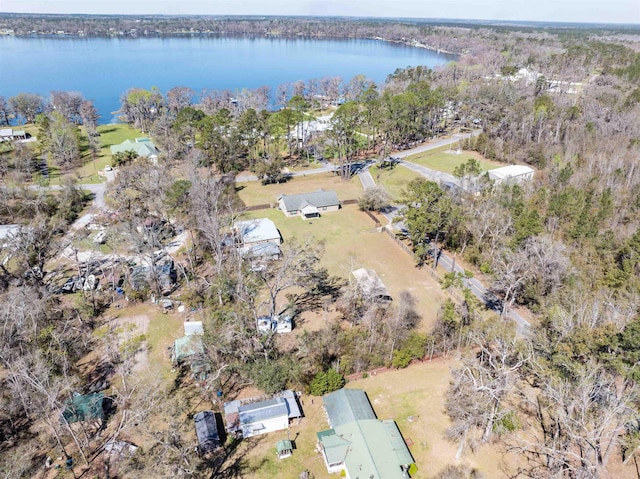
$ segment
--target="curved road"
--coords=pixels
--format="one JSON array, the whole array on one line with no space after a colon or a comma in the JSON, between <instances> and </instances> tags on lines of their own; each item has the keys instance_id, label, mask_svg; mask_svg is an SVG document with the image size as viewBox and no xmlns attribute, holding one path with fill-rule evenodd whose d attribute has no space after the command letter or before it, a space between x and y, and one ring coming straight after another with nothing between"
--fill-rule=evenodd
<instances>
[{"instance_id":1,"label":"curved road","mask_svg":"<svg viewBox=\"0 0 640 479\"><path fill-rule=\"evenodd\" d=\"M490 309L502 315L503 302L494 295L476 278L464 279L465 286L469 288L474 295ZM406 157L452 144L464 139L479 135L482 130L476 130L468 134L456 135L452 137L393 154L392 157L401 159ZM449 182L460 186L459 180L454 176L427 168L410 162L401 160L400 165L418 173L430 180L438 182ZM464 274L465 270L452 258L443 252L441 252L437 262L448 271ZM518 330L522 335L531 327L530 323L516 311L507 309L506 316L515 321ZM397 207L391 206L383 214L389 221L389 226L395 229L403 230L403 224L394 221L398 213ZM365 190L375 185L375 181L366 167L357 174Z\"/></svg>"}]
</instances>

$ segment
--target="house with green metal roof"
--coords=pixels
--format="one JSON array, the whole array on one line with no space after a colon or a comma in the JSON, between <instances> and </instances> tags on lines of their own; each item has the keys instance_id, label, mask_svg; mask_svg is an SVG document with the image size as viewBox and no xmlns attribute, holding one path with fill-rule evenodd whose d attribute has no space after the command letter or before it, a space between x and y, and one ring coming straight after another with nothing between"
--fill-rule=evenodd
<instances>
[{"instance_id":1,"label":"house with green metal roof","mask_svg":"<svg viewBox=\"0 0 640 479\"><path fill-rule=\"evenodd\" d=\"M353 479L402 479L410 477L409 470L415 470L414 460L395 422L391 420L381 420L377 419L365 392L361 390L343 389L323 396L323 402L331 429L317 433L318 447L322 453L328 472L333 473L344 472L345 477Z\"/></svg>"},{"instance_id":2,"label":"house with green metal roof","mask_svg":"<svg viewBox=\"0 0 640 479\"><path fill-rule=\"evenodd\" d=\"M157 160L159 152L153 142L148 138L137 138L133 141L128 139L122 143L117 145L111 145L110 150L112 155L129 151L133 151L140 157L146 157L155 163Z\"/></svg>"}]
</instances>

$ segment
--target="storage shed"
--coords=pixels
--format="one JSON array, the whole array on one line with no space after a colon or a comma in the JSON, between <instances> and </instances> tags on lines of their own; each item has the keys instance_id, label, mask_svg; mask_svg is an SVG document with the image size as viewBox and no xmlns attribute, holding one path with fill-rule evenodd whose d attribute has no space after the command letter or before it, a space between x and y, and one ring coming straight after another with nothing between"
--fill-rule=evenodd
<instances>
[{"instance_id":1,"label":"storage shed","mask_svg":"<svg viewBox=\"0 0 640 479\"><path fill-rule=\"evenodd\" d=\"M351 272L356 282L357 288L365 299L370 300L375 300L390 301L392 298L386 287L375 271L371 269L360 268Z\"/></svg>"},{"instance_id":2,"label":"storage shed","mask_svg":"<svg viewBox=\"0 0 640 479\"><path fill-rule=\"evenodd\" d=\"M214 411L203 411L198 413L194 417L194 421L198 443L199 450L204 453L213 451L221 447L221 440Z\"/></svg>"}]
</instances>

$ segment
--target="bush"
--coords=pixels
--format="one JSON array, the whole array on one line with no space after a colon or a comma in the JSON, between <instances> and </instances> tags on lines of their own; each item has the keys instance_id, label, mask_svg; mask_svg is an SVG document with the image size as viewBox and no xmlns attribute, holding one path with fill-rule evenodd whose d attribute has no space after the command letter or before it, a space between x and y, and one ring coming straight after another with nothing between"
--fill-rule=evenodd
<instances>
[{"instance_id":1,"label":"bush","mask_svg":"<svg viewBox=\"0 0 640 479\"><path fill-rule=\"evenodd\" d=\"M414 359L410 353L405 349L401 349L396 352L391 363L392 367L400 369L405 368L409 365L412 359Z\"/></svg>"},{"instance_id":2,"label":"bush","mask_svg":"<svg viewBox=\"0 0 640 479\"><path fill-rule=\"evenodd\" d=\"M316 396L321 396L327 393L341 389L346 383L345 376L332 369L318 373L311 382L309 389L310 394Z\"/></svg>"}]
</instances>

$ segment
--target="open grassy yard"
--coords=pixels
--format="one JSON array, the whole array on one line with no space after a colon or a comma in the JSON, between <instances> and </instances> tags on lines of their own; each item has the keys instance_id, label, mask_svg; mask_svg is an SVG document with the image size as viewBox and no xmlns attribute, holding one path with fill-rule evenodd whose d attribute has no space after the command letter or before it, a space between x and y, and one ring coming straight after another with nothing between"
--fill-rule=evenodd
<instances>
[{"instance_id":1,"label":"open grassy yard","mask_svg":"<svg viewBox=\"0 0 640 479\"><path fill-rule=\"evenodd\" d=\"M378 418L395 420L406 441L411 440L410 450L418 467L418 471L414 478L425 479L433 477L448 464L455 464L456 446L445 438L445 432L450 422L444 411L444 401L450 378L450 368L456 364L452 359L438 359L431 362L413 364L407 369L384 372L348 383L346 387L365 390ZM241 456L245 470L243 477L259 479L295 479L305 469L310 470L316 479L322 479L339 476L328 474L320 455L315 449L316 433L329 428L321 405L322 399L304 395L302 399L305 416L299 425L292 425L288 436L295 441L297 448L291 458L278 460L275 454L275 445L278 440L288 437L286 431L272 433L244 442L237 452ZM500 470L504 462L513 462L514 458L506 455L498 445L484 445L473 454L467 453L460 462L477 469L487 478L508 477Z\"/></svg>"},{"instance_id":2,"label":"open grassy yard","mask_svg":"<svg viewBox=\"0 0 640 479\"><path fill-rule=\"evenodd\" d=\"M107 165L113 165L110 150L110 146L121 143L128 139L133 140L140 137L146 136L140 131L126 124L111 124L107 125L102 125L98 127L98 132L100 133L101 149L94 163L87 152L85 156L86 163L81 167L75 170L80 183L98 183L104 180L98 175L98 171L103 169Z\"/></svg>"},{"instance_id":3,"label":"open grassy yard","mask_svg":"<svg viewBox=\"0 0 640 479\"><path fill-rule=\"evenodd\" d=\"M375 223L364 213L358 210L357 205L348 205L338 211L327 213L320 218L304 221L298 217L285 217L281 211L274 209L256 211L245 214L246 218L271 218L279 229L284 241L283 248L294 238L301 240L309 238L325 242L325 252L322 263L330 273L347 279L352 270L363 267L374 269L388 288L392 296L397 297L403 289L411 292L418 300L417 308L423 319L421 328L427 330L434 324L438 310L444 298L439 285L426 270L416 269L413 257L400 248L390 237L375 228Z\"/></svg>"},{"instance_id":4,"label":"open grassy yard","mask_svg":"<svg viewBox=\"0 0 640 479\"><path fill-rule=\"evenodd\" d=\"M430 151L410 156L407 159L408 161L439 171L452 174L455 168L473 158L477 160L480 164L482 171L486 171L497 167L504 166L504 164L486 159L479 153L471 151L462 151L459 155L454 151L447 150L443 151Z\"/></svg>"},{"instance_id":5,"label":"open grassy yard","mask_svg":"<svg viewBox=\"0 0 640 479\"><path fill-rule=\"evenodd\" d=\"M374 179L377 185L384 187L386 191L390 194L393 200L396 201L401 198L407 183L416 178L422 178L422 176L415 172L406 168L397 166L393 168L380 168L376 166L370 167L370 172Z\"/></svg>"},{"instance_id":6,"label":"open grassy yard","mask_svg":"<svg viewBox=\"0 0 640 479\"><path fill-rule=\"evenodd\" d=\"M276 204L278 196L282 194L296 194L316 191L320 189L329 190L334 190L341 201L352 199L357 199L362 193L362 187L358 178L354 177L348 182L342 180L337 176L331 173L323 173L305 176L294 177L289 181L285 183L269 185L262 185L259 181L241 182L237 184L239 196L247 206L266 204Z\"/></svg>"}]
</instances>

